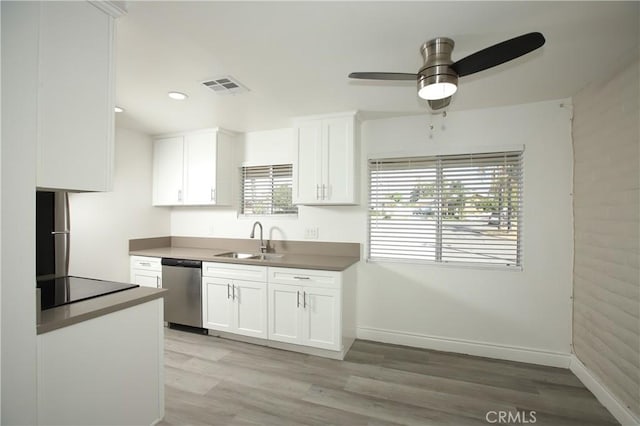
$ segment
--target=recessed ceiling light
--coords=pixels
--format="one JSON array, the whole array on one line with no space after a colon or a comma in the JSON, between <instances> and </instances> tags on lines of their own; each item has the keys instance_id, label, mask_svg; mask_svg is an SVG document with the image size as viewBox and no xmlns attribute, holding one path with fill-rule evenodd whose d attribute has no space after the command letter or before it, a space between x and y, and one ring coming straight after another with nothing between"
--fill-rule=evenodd
<instances>
[{"instance_id":1,"label":"recessed ceiling light","mask_svg":"<svg viewBox=\"0 0 640 426\"><path fill-rule=\"evenodd\" d=\"M168 96L172 99L177 100L184 100L188 97L186 94L179 92L175 92L171 91L173 92L168 92Z\"/></svg>"},{"instance_id":2,"label":"recessed ceiling light","mask_svg":"<svg viewBox=\"0 0 640 426\"><path fill-rule=\"evenodd\" d=\"M116 106L115 105L114 110L117 113L124 112L124 109L120 107Z\"/></svg>"}]
</instances>

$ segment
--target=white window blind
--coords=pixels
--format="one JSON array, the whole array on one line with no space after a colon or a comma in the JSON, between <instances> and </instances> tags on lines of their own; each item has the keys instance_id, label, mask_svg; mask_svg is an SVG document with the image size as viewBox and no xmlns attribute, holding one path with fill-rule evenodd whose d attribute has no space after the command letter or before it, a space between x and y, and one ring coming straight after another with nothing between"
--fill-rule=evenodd
<instances>
[{"instance_id":1,"label":"white window blind","mask_svg":"<svg viewBox=\"0 0 640 426\"><path fill-rule=\"evenodd\" d=\"M270 165L262 166L242 167L241 172L241 214L246 215L264 215L297 214L297 207L292 205L292 164L284 164L280 165Z\"/></svg>"},{"instance_id":2,"label":"white window blind","mask_svg":"<svg viewBox=\"0 0 640 426\"><path fill-rule=\"evenodd\" d=\"M521 265L521 248L523 173L522 152L501 152L495 153L369 160L370 195L369 210L369 258L373 260L390 259L458 263L491 264L514 266Z\"/></svg>"}]
</instances>

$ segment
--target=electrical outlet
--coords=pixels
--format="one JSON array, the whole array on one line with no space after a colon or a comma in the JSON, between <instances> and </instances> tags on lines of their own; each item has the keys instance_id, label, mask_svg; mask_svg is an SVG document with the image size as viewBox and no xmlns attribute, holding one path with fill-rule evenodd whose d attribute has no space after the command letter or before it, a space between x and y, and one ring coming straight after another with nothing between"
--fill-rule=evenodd
<instances>
[{"instance_id":1,"label":"electrical outlet","mask_svg":"<svg viewBox=\"0 0 640 426\"><path fill-rule=\"evenodd\" d=\"M317 227L307 227L309 228L305 228L304 237L306 239L318 239L319 235L319 228Z\"/></svg>"}]
</instances>

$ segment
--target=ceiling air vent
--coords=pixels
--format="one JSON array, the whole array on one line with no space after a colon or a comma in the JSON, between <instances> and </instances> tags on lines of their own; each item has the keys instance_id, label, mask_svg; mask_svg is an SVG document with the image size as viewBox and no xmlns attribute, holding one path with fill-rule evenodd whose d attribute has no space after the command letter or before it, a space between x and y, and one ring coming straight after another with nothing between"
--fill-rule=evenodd
<instances>
[{"instance_id":1,"label":"ceiling air vent","mask_svg":"<svg viewBox=\"0 0 640 426\"><path fill-rule=\"evenodd\" d=\"M204 81L201 83L206 87L218 94L235 94L242 93L248 91L248 88L242 84L232 77L228 76L218 78Z\"/></svg>"}]
</instances>

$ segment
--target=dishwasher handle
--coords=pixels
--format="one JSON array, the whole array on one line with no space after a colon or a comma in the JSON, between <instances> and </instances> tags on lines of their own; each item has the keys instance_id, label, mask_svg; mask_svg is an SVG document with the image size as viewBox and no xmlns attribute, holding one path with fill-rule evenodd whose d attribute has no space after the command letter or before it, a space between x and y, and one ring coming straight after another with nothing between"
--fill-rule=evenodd
<instances>
[{"instance_id":1,"label":"dishwasher handle","mask_svg":"<svg viewBox=\"0 0 640 426\"><path fill-rule=\"evenodd\" d=\"M196 260L181 259L169 258L161 258L161 265L164 266L182 267L191 268L201 268L203 262Z\"/></svg>"}]
</instances>

